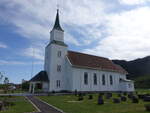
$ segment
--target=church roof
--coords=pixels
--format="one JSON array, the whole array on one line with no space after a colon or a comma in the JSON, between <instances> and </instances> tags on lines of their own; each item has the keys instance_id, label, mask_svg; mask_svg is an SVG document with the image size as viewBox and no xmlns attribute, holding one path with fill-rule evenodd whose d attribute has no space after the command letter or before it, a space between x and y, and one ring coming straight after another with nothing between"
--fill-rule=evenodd
<instances>
[{"instance_id":1,"label":"church roof","mask_svg":"<svg viewBox=\"0 0 150 113\"><path fill-rule=\"evenodd\" d=\"M57 12L55 22L53 29L58 29L56 30L65 31L61 28L60 24L59 19L59 10L57 8Z\"/></svg>"},{"instance_id":2,"label":"church roof","mask_svg":"<svg viewBox=\"0 0 150 113\"><path fill-rule=\"evenodd\" d=\"M47 71L40 71L38 74L33 77L30 81L43 81L48 82L49 81L48 76L46 72Z\"/></svg>"},{"instance_id":3,"label":"church roof","mask_svg":"<svg viewBox=\"0 0 150 113\"><path fill-rule=\"evenodd\" d=\"M68 55L67 56L71 64L74 66L86 68L98 69L103 70L113 71L121 73L123 73L127 74L127 71L125 70L120 66L115 64L110 60L106 58L102 57L96 56L91 55L77 52L72 51L68 51Z\"/></svg>"}]
</instances>

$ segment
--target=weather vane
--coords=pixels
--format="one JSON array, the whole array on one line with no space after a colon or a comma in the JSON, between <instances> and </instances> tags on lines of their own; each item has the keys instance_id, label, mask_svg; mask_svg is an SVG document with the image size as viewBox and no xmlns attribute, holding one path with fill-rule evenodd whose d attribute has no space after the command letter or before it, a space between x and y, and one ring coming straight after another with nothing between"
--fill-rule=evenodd
<instances>
[{"instance_id":1,"label":"weather vane","mask_svg":"<svg viewBox=\"0 0 150 113\"><path fill-rule=\"evenodd\" d=\"M60 8L59 3L58 1L60 0L57 0L57 10L59 10L59 6Z\"/></svg>"}]
</instances>

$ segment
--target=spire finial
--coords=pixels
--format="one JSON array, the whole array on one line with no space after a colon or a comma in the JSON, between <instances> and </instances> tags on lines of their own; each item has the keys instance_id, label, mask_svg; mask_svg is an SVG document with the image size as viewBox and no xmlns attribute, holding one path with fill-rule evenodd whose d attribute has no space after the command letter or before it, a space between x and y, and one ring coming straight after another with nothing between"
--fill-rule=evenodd
<instances>
[{"instance_id":1,"label":"spire finial","mask_svg":"<svg viewBox=\"0 0 150 113\"><path fill-rule=\"evenodd\" d=\"M55 29L59 30L64 31L61 27L59 21L59 5L57 3L57 12L55 22L53 29Z\"/></svg>"},{"instance_id":2,"label":"spire finial","mask_svg":"<svg viewBox=\"0 0 150 113\"><path fill-rule=\"evenodd\" d=\"M59 4L57 2L57 12L59 12Z\"/></svg>"}]
</instances>

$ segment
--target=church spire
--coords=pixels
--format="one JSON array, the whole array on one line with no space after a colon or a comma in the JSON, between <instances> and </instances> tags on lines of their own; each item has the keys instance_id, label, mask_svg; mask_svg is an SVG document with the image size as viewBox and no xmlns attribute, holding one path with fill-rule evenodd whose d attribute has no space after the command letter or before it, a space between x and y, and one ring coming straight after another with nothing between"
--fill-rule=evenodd
<instances>
[{"instance_id":1,"label":"church spire","mask_svg":"<svg viewBox=\"0 0 150 113\"><path fill-rule=\"evenodd\" d=\"M57 12L55 22L53 29L58 29L56 30L64 31L61 27L59 21L59 9L57 9Z\"/></svg>"}]
</instances>

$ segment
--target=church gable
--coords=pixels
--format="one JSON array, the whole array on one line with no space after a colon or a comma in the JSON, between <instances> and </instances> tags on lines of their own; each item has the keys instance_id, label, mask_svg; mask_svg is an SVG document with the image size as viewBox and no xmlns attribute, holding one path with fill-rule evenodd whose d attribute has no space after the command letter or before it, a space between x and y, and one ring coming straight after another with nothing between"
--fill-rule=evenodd
<instances>
[{"instance_id":1,"label":"church gable","mask_svg":"<svg viewBox=\"0 0 150 113\"><path fill-rule=\"evenodd\" d=\"M70 62L73 66L76 66L86 68L90 68L104 70L113 71L125 74L127 74L126 70L125 70L120 66L115 64L110 60L106 58L102 57L95 56L87 54L76 52L72 51L68 51L68 55L67 56Z\"/></svg>"}]
</instances>

